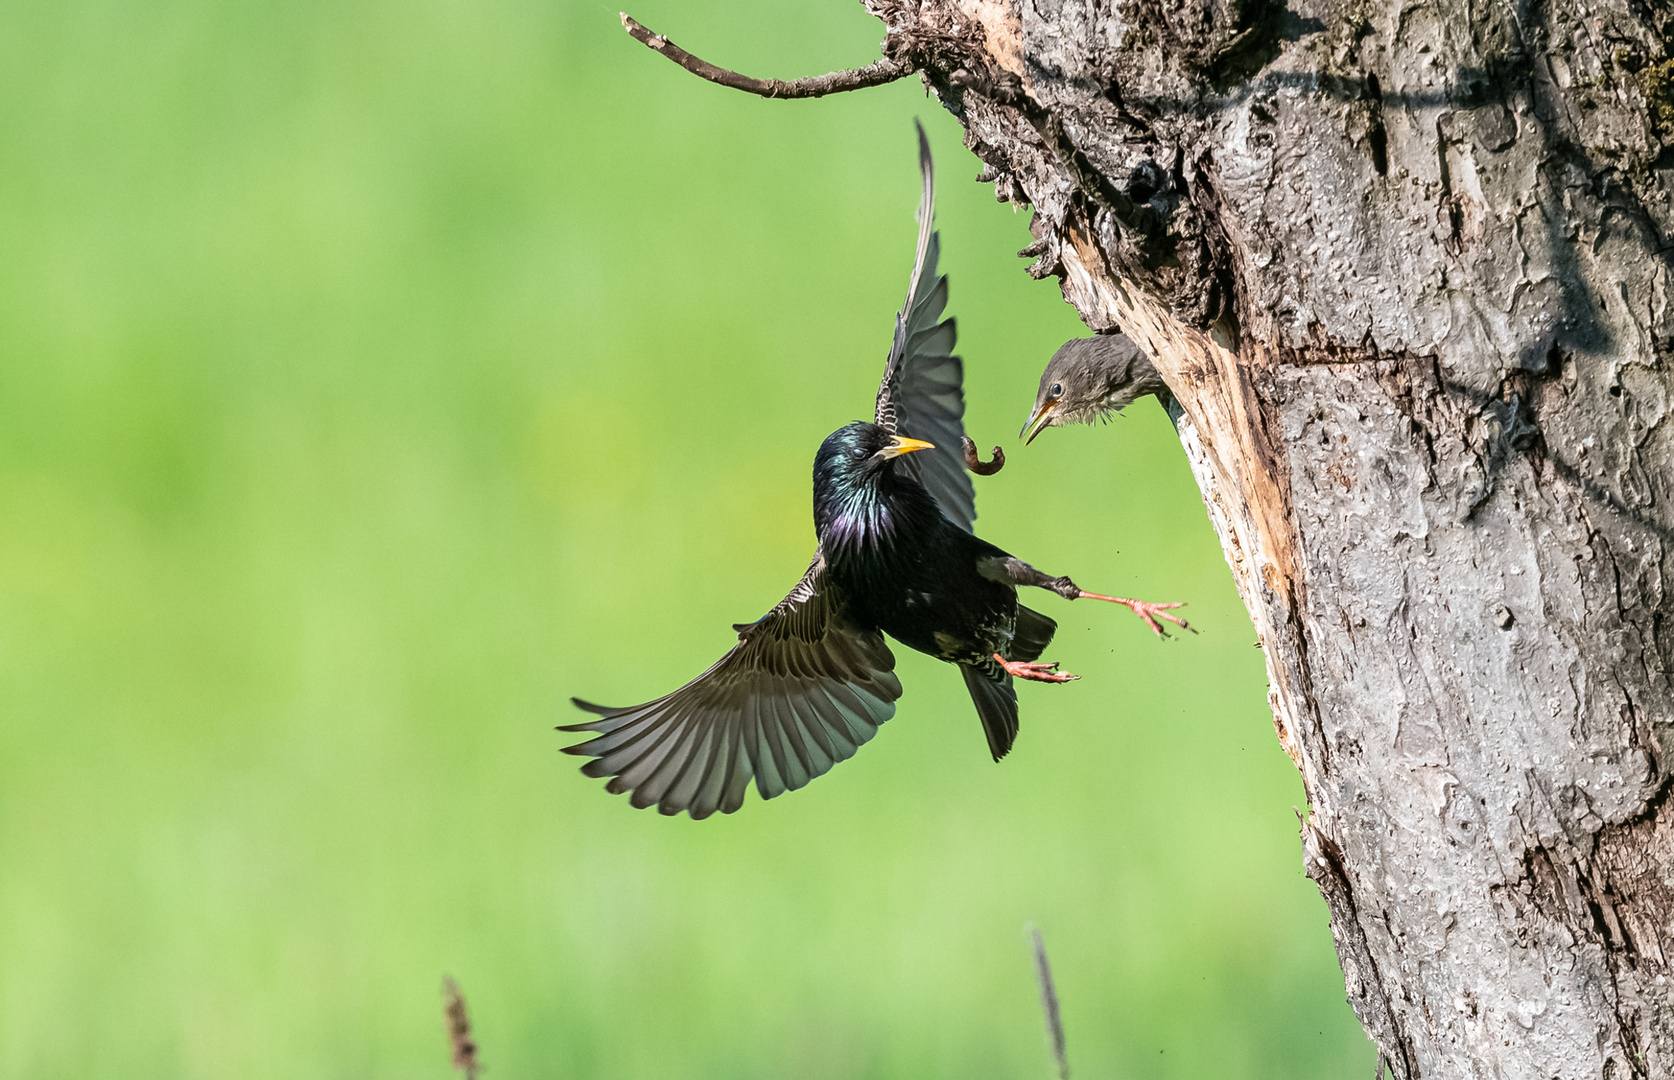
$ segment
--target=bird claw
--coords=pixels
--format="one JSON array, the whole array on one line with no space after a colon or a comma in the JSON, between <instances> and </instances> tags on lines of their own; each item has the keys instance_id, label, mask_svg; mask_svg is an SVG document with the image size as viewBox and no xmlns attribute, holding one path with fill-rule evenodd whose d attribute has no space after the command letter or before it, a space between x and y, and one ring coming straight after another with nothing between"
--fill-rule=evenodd
<instances>
[{"instance_id":1,"label":"bird claw","mask_svg":"<svg viewBox=\"0 0 1674 1080\"><path fill-rule=\"evenodd\" d=\"M1054 662L1048 663L1013 661L1008 661L996 653L994 658L1008 674L1020 679L1052 683L1061 683L1079 680L1080 676L1070 673L1057 671L1058 663Z\"/></svg>"},{"instance_id":2,"label":"bird claw","mask_svg":"<svg viewBox=\"0 0 1674 1080\"><path fill-rule=\"evenodd\" d=\"M988 476L997 473L1005 465L1005 456L1002 449L997 446L993 448L992 457L989 462L982 462L974 441L968 436L962 436L963 457L967 469L977 475Z\"/></svg>"},{"instance_id":3,"label":"bird claw","mask_svg":"<svg viewBox=\"0 0 1674 1080\"><path fill-rule=\"evenodd\" d=\"M1081 591L1078 598L1094 599L1121 604L1128 607L1149 626L1158 637L1165 637L1169 636L1165 630L1156 620L1160 618L1176 624L1182 629L1194 634L1198 632L1185 620L1169 613L1170 609L1184 607L1184 602L1166 603L1154 603Z\"/></svg>"}]
</instances>

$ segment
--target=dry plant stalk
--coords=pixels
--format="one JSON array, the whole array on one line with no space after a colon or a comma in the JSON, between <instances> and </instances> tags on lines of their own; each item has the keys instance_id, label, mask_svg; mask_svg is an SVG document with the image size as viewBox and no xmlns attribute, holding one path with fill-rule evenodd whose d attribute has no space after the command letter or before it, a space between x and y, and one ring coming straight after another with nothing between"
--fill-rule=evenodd
<instances>
[{"instance_id":1,"label":"dry plant stalk","mask_svg":"<svg viewBox=\"0 0 1674 1080\"><path fill-rule=\"evenodd\" d=\"M1057 1067L1059 1080L1068 1080L1069 1074L1065 1037L1055 985L1043 938L1038 928L1031 925L1027 928L1031 938L1042 1006L1051 1047Z\"/></svg>"},{"instance_id":2,"label":"dry plant stalk","mask_svg":"<svg viewBox=\"0 0 1674 1080\"><path fill-rule=\"evenodd\" d=\"M467 1080L476 1080L481 1066L477 1056L478 1047L471 1037L471 1029L465 1001L457 983L451 976L443 976L444 1017L450 1044L453 1067L463 1073Z\"/></svg>"}]
</instances>

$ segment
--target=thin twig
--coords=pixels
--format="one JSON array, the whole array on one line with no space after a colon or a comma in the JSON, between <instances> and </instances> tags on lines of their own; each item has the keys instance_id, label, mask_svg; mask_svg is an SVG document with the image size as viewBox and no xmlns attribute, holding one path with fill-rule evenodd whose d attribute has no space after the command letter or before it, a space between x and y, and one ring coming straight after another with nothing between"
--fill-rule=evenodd
<instances>
[{"instance_id":1,"label":"thin twig","mask_svg":"<svg viewBox=\"0 0 1674 1080\"><path fill-rule=\"evenodd\" d=\"M1032 940L1037 977L1046 1024L1053 1054L1057 1065L1059 1080L1068 1080L1069 1074L1065 1037L1056 990L1042 935L1038 929L1031 925L1028 929Z\"/></svg>"},{"instance_id":2,"label":"thin twig","mask_svg":"<svg viewBox=\"0 0 1674 1080\"><path fill-rule=\"evenodd\" d=\"M478 1046L471 1038L471 1029L465 1001L455 980L450 976L443 976L444 1015L452 1054L452 1066L462 1072L467 1080L477 1080L480 1064L477 1057Z\"/></svg>"},{"instance_id":3,"label":"thin twig","mask_svg":"<svg viewBox=\"0 0 1674 1080\"><path fill-rule=\"evenodd\" d=\"M714 65L676 46L665 36L653 32L624 12L620 16L624 29L634 38L686 70L708 81L768 98L812 98L884 84L914 73L911 67L886 57L860 68L842 70L819 76L786 81L774 79L756 79Z\"/></svg>"}]
</instances>

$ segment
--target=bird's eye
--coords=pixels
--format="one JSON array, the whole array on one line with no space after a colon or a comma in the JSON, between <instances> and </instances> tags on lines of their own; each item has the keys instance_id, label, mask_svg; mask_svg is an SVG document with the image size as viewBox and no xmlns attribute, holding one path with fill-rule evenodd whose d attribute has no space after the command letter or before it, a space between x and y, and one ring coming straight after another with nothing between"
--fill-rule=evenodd
<instances>
[{"instance_id":1,"label":"bird's eye","mask_svg":"<svg viewBox=\"0 0 1674 1080\"><path fill-rule=\"evenodd\" d=\"M851 456L856 460L862 460L868 456L866 449L861 446L856 446L851 449Z\"/></svg>"},{"instance_id":2,"label":"bird's eye","mask_svg":"<svg viewBox=\"0 0 1674 1080\"><path fill-rule=\"evenodd\" d=\"M1061 383L1054 383L1049 390L1049 397L1056 398L1062 396L1063 388Z\"/></svg>"}]
</instances>

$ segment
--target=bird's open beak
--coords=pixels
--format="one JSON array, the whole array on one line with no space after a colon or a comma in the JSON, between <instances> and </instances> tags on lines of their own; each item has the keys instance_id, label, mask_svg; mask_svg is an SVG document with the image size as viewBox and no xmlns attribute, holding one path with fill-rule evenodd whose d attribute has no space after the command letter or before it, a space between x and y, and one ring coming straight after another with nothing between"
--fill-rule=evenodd
<instances>
[{"instance_id":1,"label":"bird's open beak","mask_svg":"<svg viewBox=\"0 0 1674 1080\"><path fill-rule=\"evenodd\" d=\"M1051 417L1057 407L1057 403L1054 399L1037 405L1030 415L1020 434L1020 438L1025 439L1025 445L1031 443L1045 427L1049 426Z\"/></svg>"},{"instance_id":2,"label":"bird's open beak","mask_svg":"<svg viewBox=\"0 0 1674 1080\"><path fill-rule=\"evenodd\" d=\"M894 436L890 445L877 452L877 456L886 460L898 457L912 452L929 449L934 449L934 445L928 442L899 436Z\"/></svg>"}]
</instances>

